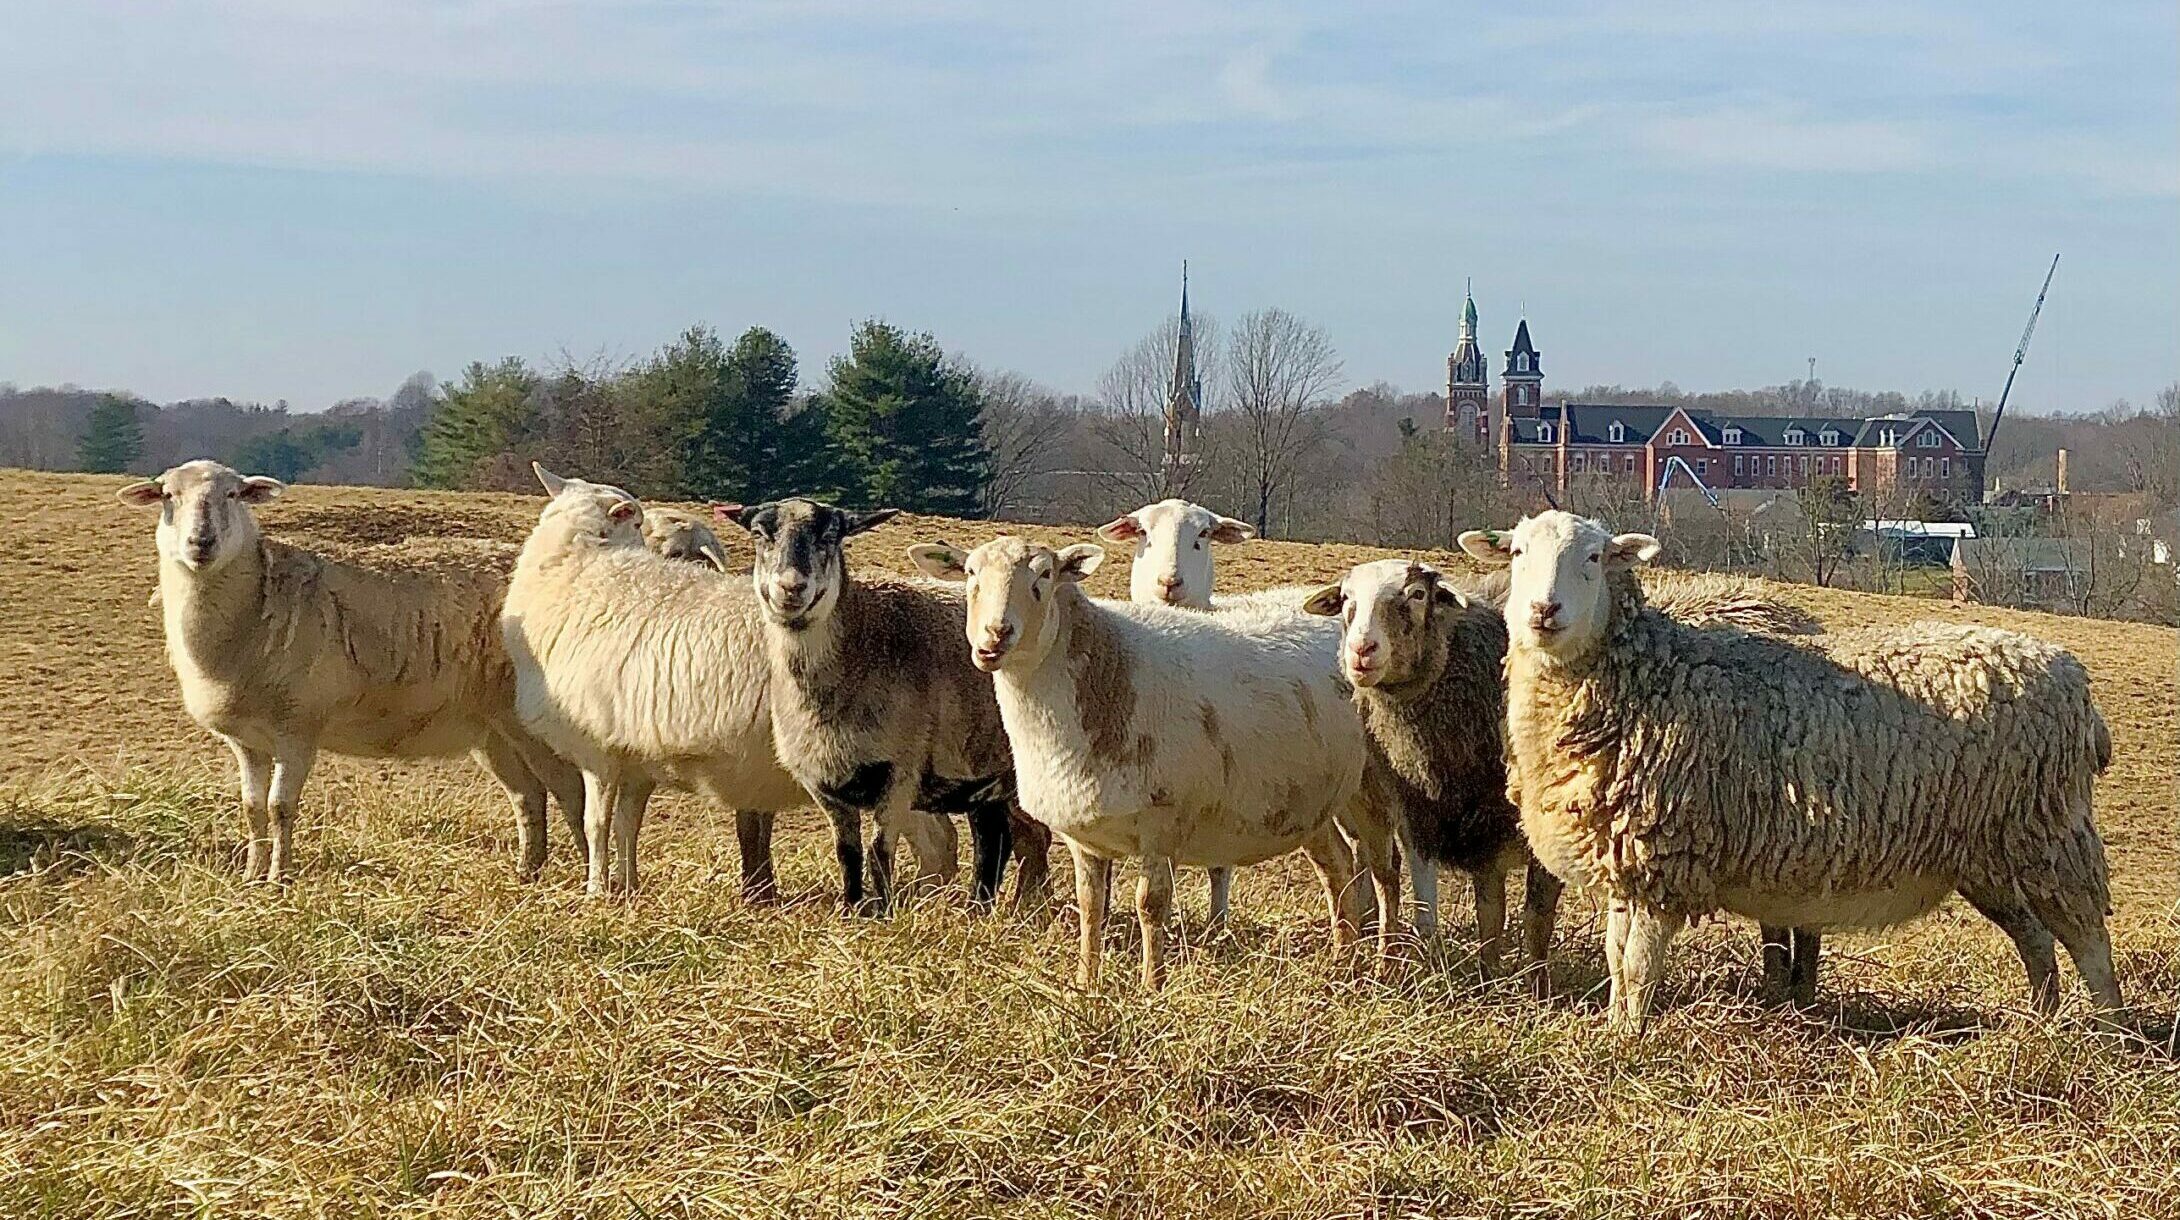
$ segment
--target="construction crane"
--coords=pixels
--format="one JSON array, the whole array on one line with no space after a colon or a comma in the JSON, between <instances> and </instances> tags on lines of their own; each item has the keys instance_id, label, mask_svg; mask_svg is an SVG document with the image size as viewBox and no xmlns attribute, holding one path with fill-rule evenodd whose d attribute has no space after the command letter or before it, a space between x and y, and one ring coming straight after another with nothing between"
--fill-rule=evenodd
<instances>
[{"instance_id":1,"label":"construction crane","mask_svg":"<svg viewBox=\"0 0 2180 1220\"><path fill-rule=\"evenodd\" d=\"M1709 506L1723 512L1719 496L1679 454L1669 455L1662 467L1656 491L1660 498L1668 488L1668 484L1675 469L1679 469L1702 495Z\"/></svg>"},{"instance_id":2,"label":"construction crane","mask_svg":"<svg viewBox=\"0 0 2180 1220\"><path fill-rule=\"evenodd\" d=\"M1997 404L1989 433L1984 439L1983 447L1986 453L1991 452L2005 411L2011 388L2024 361L2059 260L2059 255L2055 253L2053 260L2037 296L2033 308L2018 345L2000 398Z\"/></svg>"}]
</instances>

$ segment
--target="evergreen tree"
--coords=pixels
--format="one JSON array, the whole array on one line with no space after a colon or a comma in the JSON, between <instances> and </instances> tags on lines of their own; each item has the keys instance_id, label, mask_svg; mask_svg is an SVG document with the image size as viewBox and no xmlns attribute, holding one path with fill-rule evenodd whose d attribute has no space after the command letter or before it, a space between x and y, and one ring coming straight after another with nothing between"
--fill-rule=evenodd
<instances>
[{"instance_id":1,"label":"evergreen tree","mask_svg":"<svg viewBox=\"0 0 2180 1220\"><path fill-rule=\"evenodd\" d=\"M237 451L235 465L246 473L269 475L286 483L296 482L306 473L322 464L331 454L353 448L361 441L361 430L353 424L325 423L314 427L286 428L248 438Z\"/></svg>"},{"instance_id":2,"label":"evergreen tree","mask_svg":"<svg viewBox=\"0 0 2180 1220\"><path fill-rule=\"evenodd\" d=\"M703 424L689 467L691 495L757 502L798 494L825 496L839 494L831 477L823 412L810 403L797 404L794 393L799 371L794 350L774 332L755 326L743 333L725 357L720 384Z\"/></svg>"},{"instance_id":3,"label":"evergreen tree","mask_svg":"<svg viewBox=\"0 0 2180 1220\"><path fill-rule=\"evenodd\" d=\"M412 477L417 486L440 488L468 487L486 461L509 451L533 430L539 377L518 358L510 357L494 365L471 363L460 384L443 385L439 404L417 438Z\"/></svg>"},{"instance_id":4,"label":"evergreen tree","mask_svg":"<svg viewBox=\"0 0 2180 1220\"><path fill-rule=\"evenodd\" d=\"M142 457L144 441L136 403L110 394L101 399L89 413L84 434L78 447L78 465L84 471L100 473L124 473Z\"/></svg>"},{"instance_id":5,"label":"evergreen tree","mask_svg":"<svg viewBox=\"0 0 2180 1220\"><path fill-rule=\"evenodd\" d=\"M912 334L873 319L860 325L851 336L851 353L830 363L831 386L821 401L845 497L869 506L892 506L945 515L972 516L978 512L989 471L981 427L982 402L971 373L948 358L930 334Z\"/></svg>"},{"instance_id":6,"label":"evergreen tree","mask_svg":"<svg viewBox=\"0 0 2180 1220\"><path fill-rule=\"evenodd\" d=\"M616 420L627 459L620 484L640 496L685 496L702 484L703 436L708 421L717 414L730 380L730 356L715 331L697 324L640 366L621 377L615 389Z\"/></svg>"}]
</instances>

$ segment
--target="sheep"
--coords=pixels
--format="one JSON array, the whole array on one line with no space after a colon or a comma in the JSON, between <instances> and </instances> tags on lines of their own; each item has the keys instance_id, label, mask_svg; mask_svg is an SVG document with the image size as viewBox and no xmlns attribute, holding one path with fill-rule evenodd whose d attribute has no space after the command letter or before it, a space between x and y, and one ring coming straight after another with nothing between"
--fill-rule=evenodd
<instances>
[{"instance_id":1,"label":"sheep","mask_svg":"<svg viewBox=\"0 0 2180 1220\"><path fill-rule=\"evenodd\" d=\"M320 751L374 758L473 757L504 789L518 817L519 877L530 880L544 864L547 795L555 797L572 826L583 799L579 775L523 729L514 711L514 675L495 628L505 581L489 564L372 571L264 537L252 511L286 490L276 478L245 475L212 460L195 460L119 490L122 502L158 509L159 594L168 652L189 715L229 746L237 762L241 800L250 832L244 875L280 884L292 880L294 823L302 789Z\"/></svg>"},{"instance_id":2,"label":"sheep","mask_svg":"<svg viewBox=\"0 0 2180 1220\"><path fill-rule=\"evenodd\" d=\"M1078 983L1096 985L1112 859L1139 858L1137 907L1143 935L1142 980L1147 989L1163 985L1174 863L1214 866L1254 863L1301 847L1312 858L1326 887L1336 946L1343 950L1357 938L1356 866L1338 819L1347 818L1379 897L1381 953L1397 930L1397 857L1389 828L1356 803L1365 758L1361 728L1329 663L1323 626L1284 607L1252 606L1210 614L1088 598L1078 585L1105 556L1093 543L1053 550L1005 535L967 552L943 543L914 546L910 556L928 575L967 582L968 614L960 625L975 667L991 674L1024 808L1066 839L1074 859L1081 934Z\"/></svg>"},{"instance_id":3,"label":"sheep","mask_svg":"<svg viewBox=\"0 0 2180 1220\"><path fill-rule=\"evenodd\" d=\"M844 559L844 541L893 517L898 509L853 513L804 498L725 509L723 516L751 533L756 555L752 579L768 660L771 723L780 760L831 819L848 908L882 914L893 906L892 850L899 837L927 822L950 823L912 813L921 792L965 809L971 826L974 851L972 897L980 904L995 900L1013 837L1011 761L990 686L953 644L963 629L964 603L958 592L939 585L849 575ZM877 824L867 857L871 896L865 902L863 822L868 814ZM1041 890L1044 878L1024 873L1017 896ZM1044 858L1041 850L1024 864L1032 869Z\"/></svg>"},{"instance_id":4,"label":"sheep","mask_svg":"<svg viewBox=\"0 0 2180 1220\"><path fill-rule=\"evenodd\" d=\"M1164 604L1206 610L1213 606L1213 545L1246 541L1257 536L1254 527L1184 499L1168 498L1116 518L1096 531L1101 540L1134 547L1130 571L1130 600L1140 604ZM1209 869L1209 920L1214 927L1225 925L1229 913L1232 870L1223 866Z\"/></svg>"},{"instance_id":5,"label":"sheep","mask_svg":"<svg viewBox=\"0 0 2180 1220\"><path fill-rule=\"evenodd\" d=\"M744 897L766 902L778 893L770 850L774 812L804 804L802 790L774 758L766 693L769 680L754 604L737 582L723 581L697 564L667 559L646 549L640 504L618 487L559 477L535 463L534 471L550 498L518 556L499 626L516 673L516 707L526 727L582 769L589 798L584 833L590 849L586 889L593 897L637 887L636 845L648 797L661 785L693 789L736 813Z\"/></svg>"},{"instance_id":6,"label":"sheep","mask_svg":"<svg viewBox=\"0 0 2180 1220\"><path fill-rule=\"evenodd\" d=\"M1419 934L1438 933L1436 869L1447 866L1469 873L1474 889L1481 963L1488 976L1500 973L1506 919L1505 889L1508 870L1527 867L1524 957L1540 967L1546 960L1562 885L1531 857L1514 807L1509 801L1499 725L1504 721L1503 665L1507 634L1500 615L1425 564L1390 558L1356 566L1339 582L1315 591L1301 606L1306 613L1341 619L1339 661L1369 743L1369 764L1363 781L1368 799L1391 810L1415 890Z\"/></svg>"},{"instance_id":7,"label":"sheep","mask_svg":"<svg viewBox=\"0 0 2180 1220\"><path fill-rule=\"evenodd\" d=\"M702 519L680 510L653 507L644 509L642 531L645 543L655 552L665 558L708 564L721 574L727 571L728 562L724 546Z\"/></svg>"},{"instance_id":8,"label":"sheep","mask_svg":"<svg viewBox=\"0 0 2180 1220\"><path fill-rule=\"evenodd\" d=\"M1667 946L1689 917L1726 909L1775 927L1886 927L1924 914L1956 890L2015 941L2036 1007L2049 1014L2058 1002L2052 937L2065 944L2095 1002L2108 1011L2121 1005L2105 923L2109 900L2105 855L2091 812L2094 779L2110 763L2111 741L2078 660L2059 648L2016 632L1933 623L1843 633L1820 649L1729 628L1686 625L1648 608L1633 570L1660 550L1647 534L1612 535L1598 522L1550 511L1504 532L1467 531L1460 544L1472 557L1510 569L1507 733L1510 788L1536 856L1566 883L1608 891L1607 957L1613 1022L1632 1027L1648 1019Z\"/></svg>"}]
</instances>

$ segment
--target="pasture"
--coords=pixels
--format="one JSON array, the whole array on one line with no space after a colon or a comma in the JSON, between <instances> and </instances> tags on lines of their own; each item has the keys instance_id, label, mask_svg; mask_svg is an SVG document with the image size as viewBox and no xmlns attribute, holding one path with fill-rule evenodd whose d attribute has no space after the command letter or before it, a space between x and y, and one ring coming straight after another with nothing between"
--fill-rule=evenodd
<instances>
[{"instance_id":1,"label":"pasture","mask_svg":"<svg viewBox=\"0 0 2180 1220\"><path fill-rule=\"evenodd\" d=\"M644 891L629 903L591 903L557 816L545 877L528 887L513 880L514 825L498 792L468 764L409 766L326 757L305 796L292 888L243 885L228 753L185 717L161 648L151 516L115 502L116 479L0 471L0 807L0 1215L1299 1215L2144 1215L2180 1213L2180 1070L2168 1044L2180 991L2179 633L2167 629L1779 586L1829 626L1930 617L2023 629L2072 649L2089 667L2116 746L2096 803L2113 870L2115 955L2140 1039L2091 1032L2072 966L2063 968L2067 1020L2036 1022L2011 945L1956 898L1931 919L1881 935L1833 937L1814 1011L1760 1006L1754 928L1716 921L1678 942L1659 1019L1640 1040L1604 1031L1595 904L1570 893L1554 951L1555 1000L1538 1007L1519 984L1475 982L1465 885L1447 884L1448 949L1377 979L1332 962L1313 874L1298 856L1239 874L1232 929L1205 939L1201 874L1183 876L1181 945L1167 989L1149 996L1112 960L1097 994L1076 991L1071 910L1047 921L973 916L958 885L883 923L839 916L830 836L809 812L784 819L777 839L784 905L751 909L740 900L732 819L688 797L662 797L642 839ZM260 514L268 534L351 558L524 535L541 498L299 487ZM1379 550L1252 541L1219 553L1222 589L1327 580ZM855 562L901 572L911 541L979 542L1008 527L904 517L850 544ZM1092 592L1125 595L1126 563L1097 573ZM1090 532L1024 528L1042 541L1082 541ZM1133 921L1115 920L1114 948L1132 953Z\"/></svg>"}]
</instances>

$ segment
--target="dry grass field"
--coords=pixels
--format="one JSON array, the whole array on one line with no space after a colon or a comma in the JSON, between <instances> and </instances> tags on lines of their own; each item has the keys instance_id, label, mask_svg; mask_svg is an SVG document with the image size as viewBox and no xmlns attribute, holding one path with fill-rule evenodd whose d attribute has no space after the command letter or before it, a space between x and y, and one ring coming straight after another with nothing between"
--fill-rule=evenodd
<instances>
[{"instance_id":1,"label":"dry grass field","mask_svg":"<svg viewBox=\"0 0 2180 1220\"><path fill-rule=\"evenodd\" d=\"M312 779L298 836L301 880L285 891L237 881L241 830L224 751L185 718L160 648L150 518L113 501L114 479L0 472L0 1026L0 1216L1377 1215L2131 1216L2180 1213L2180 1068L2166 1043L2180 992L2177 634L2170 630L1796 588L1779 591L1832 625L1929 617L1986 621L2055 639L2088 663L2117 746L2097 803L2113 862L2119 971L2143 1038L2090 1032L2070 966L2067 1021L2034 1021L2008 942L1958 902L1904 930L1834 939L1818 1008L1802 1014L1757 1004L1754 931L1732 920L1710 924L1677 944L1662 1016L1640 1040L1603 1030L1594 907L1572 897L1555 951L1556 1001L1537 1007L1517 986L1474 983L1458 886L1449 949L1386 979L1360 977L1331 963L1306 864L1286 860L1241 874L1231 932L1203 940L1201 881L1184 878L1188 940L1166 992L1145 996L1127 966L1132 930L1120 928L1100 993L1073 989L1070 921L972 917L960 893L934 894L887 923L839 917L828 838L803 814L780 830L784 908L751 910L738 899L732 821L688 798L665 799L644 837L645 892L625 905L586 902L565 840L538 884L512 880L513 829L499 794L470 768L327 759ZM262 515L270 533L352 555L467 536L519 540L539 500L301 487ZM1222 581L1235 588L1327 578L1374 551L1256 542L1222 553ZM910 540L979 541L993 526L907 519L855 543L857 561L897 570ZM1120 592L1118 563L1094 583Z\"/></svg>"}]
</instances>

